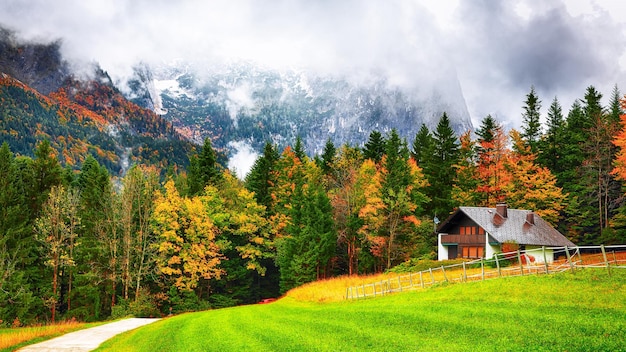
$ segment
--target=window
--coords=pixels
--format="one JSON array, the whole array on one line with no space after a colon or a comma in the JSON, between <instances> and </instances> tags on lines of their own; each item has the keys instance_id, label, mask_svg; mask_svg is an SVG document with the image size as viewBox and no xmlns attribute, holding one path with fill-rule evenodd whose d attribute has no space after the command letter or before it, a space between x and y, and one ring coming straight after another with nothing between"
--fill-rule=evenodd
<instances>
[{"instance_id":1,"label":"window","mask_svg":"<svg viewBox=\"0 0 626 352\"><path fill-rule=\"evenodd\" d=\"M484 233L484 229L480 227L474 226L461 226L459 230L460 235L474 235L478 234L483 235Z\"/></svg>"},{"instance_id":2,"label":"window","mask_svg":"<svg viewBox=\"0 0 626 352\"><path fill-rule=\"evenodd\" d=\"M462 256L465 258L482 258L484 253L484 247L463 247L462 252Z\"/></svg>"}]
</instances>

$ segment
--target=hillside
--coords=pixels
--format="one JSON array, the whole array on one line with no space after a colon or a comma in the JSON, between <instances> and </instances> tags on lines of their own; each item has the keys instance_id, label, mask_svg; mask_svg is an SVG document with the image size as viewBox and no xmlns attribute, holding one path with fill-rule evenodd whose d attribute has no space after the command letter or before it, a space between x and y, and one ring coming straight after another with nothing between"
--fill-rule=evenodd
<instances>
[{"instance_id":1,"label":"hillside","mask_svg":"<svg viewBox=\"0 0 626 352\"><path fill-rule=\"evenodd\" d=\"M421 86L418 81L410 88L395 85L380 75L361 81L356 81L347 77L335 77L297 69L272 70L245 62L239 62L219 65L210 63L201 66L181 61L154 67L142 65L135 68L135 76L127 82L131 91L126 95L139 104L152 109L174 124L178 131L198 141L209 135L218 148L228 148L233 152L244 144L260 152L266 140L271 140L281 148L293 142L297 135L301 136L310 155L319 154L328 138L338 145L342 144L363 145L372 130L386 132L396 128L404 138L412 139L423 123L433 130L444 111L450 116L452 128L459 134L473 128L457 76L452 72L440 76L435 86Z\"/></svg>"},{"instance_id":2,"label":"hillside","mask_svg":"<svg viewBox=\"0 0 626 352\"><path fill-rule=\"evenodd\" d=\"M57 151L60 162L71 167L79 167L87 155L92 155L114 175L122 174L132 163L156 165L163 170L172 165L184 166L188 164L188 156L194 145L174 130L173 125L148 109L143 108L125 98L115 86L108 75L95 64L90 65L80 77L71 72L70 65L62 58L60 41L49 43L19 42L13 33L0 27L0 143L7 142L14 153L22 155L31 155L37 143L47 138Z\"/></svg>"},{"instance_id":3,"label":"hillside","mask_svg":"<svg viewBox=\"0 0 626 352\"><path fill-rule=\"evenodd\" d=\"M297 301L288 296L272 304L248 306L180 315L119 336L103 344L98 351L178 351L229 351L240 350L273 351L279 350L324 351L338 350L345 351L396 351L409 350L432 351L465 351L470 350L493 351L511 350L554 351L623 350L623 333L626 327L623 317L626 312L626 272L617 270L609 277L603 269L586 269L575 274L567 273L542 276L530 276L454 285L445 285L423 290L360 301L321 304Z\"/></svg>"}]
</instances>

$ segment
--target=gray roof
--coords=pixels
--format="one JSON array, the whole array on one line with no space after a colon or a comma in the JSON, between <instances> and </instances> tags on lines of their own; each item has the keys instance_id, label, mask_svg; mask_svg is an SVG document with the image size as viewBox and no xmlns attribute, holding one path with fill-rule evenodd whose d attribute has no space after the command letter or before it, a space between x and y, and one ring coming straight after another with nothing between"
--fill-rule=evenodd
<instances>
[{"instance_id":1,"label":"gray roof","mask_svg":"<svg viewBox=\"0 0 626 352\"><path fill-rule=\"evenodd\" d=\"M533 212L529 210L507 209L507 218L500 217L495 208L477 207L463 207L458 208L439 228L440 232L450 227L461 214L464 214L485 230L494 240L501 243L508 242L513 242L519 244L545 246L574 246L574 244L570 241L557 230L539 216L533 213L534 224L527 223L527 214Z\"/></svg>"}]
</instances>

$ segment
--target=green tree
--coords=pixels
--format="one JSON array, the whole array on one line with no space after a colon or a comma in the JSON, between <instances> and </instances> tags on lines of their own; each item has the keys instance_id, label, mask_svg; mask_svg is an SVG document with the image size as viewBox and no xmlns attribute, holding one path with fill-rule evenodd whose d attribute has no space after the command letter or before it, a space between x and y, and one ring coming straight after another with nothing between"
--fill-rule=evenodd
<instances>
[{"instance_id":1,"label":"green tree","mask_svg":"<svg viewBox=\"0 0 626 352\"><path fill-rule=\"evenodd\" d=\"M539 145L539 153L536 160L542 165L549 168L555 175L561 174L564 170L563 160L565 156L563 148L565 135L565 120L563 116L562 109L557 97L555 97L550 106L547 113L547 120L546 131Z\"/></svg>"},{"instance_id":2,"label":"green tree","mask_svg":"<svg viewBox=\"0 0 626 352\"><path fill-rule=\"evenodd\" d=\"M34 260L32 253L36 252L38 248L32 239L28 208L23 190L22 182L17 171L14 155L5 141L0 148L0 321L12 321L16 318L23 322L32 317L35 298L26 277L26 273L23 269L31 264Z\"/></svg>"},{"instance_id":3,"label":"green tree","mask_svg":"<svg viewBox=\"0 0 626 352\"><path fill-rule=\"evenodd\" d=\"M188 175L188 179L189 195L195 195L201 193L207 184L217 185L221 180L222 172L222 167L217 163L216 154L209 138L205 138L203 146L199 154L191 156Z\"/></svg>"},{"instance_id":4,"label":"green tree","mask_svg":"<svg viewBox=\"0 0 626 352\"><path fill-rule=\"evenodd\" d=\"M370 134L368 140L364 145L363 154L365 159L372 159L376 163L380 162L385 152L385 140L382 135L379 131L374 130Z\"/></svg>"},{"instance_id":5,"label":"green tree","mask_svg":"<svg viewBox=\"0 0 626 352\"><path fill-rule=\"evenodd\" d=\"M435 142L433 137L428 129L424 123L416 135L412 144L411 155L416 162L420 167L424 167L425 163L430 160L433 152L432 150L434 142Z\"/></svg>"},{"instance_id":6,"label":"green tree","mask_svg":"<svg viewBox=\"0 0 626 352\"><path fill-rule=\"evenodd\" d=\"M325 175L330 175L334 169L334 163L337 151L335 146L329 138L326 142L321 157L319 166L322 170Z\"/></svg>"},{"instance_id":7,"label":"green tree","mask_svg":"<svg viewBox=\"0 0 626 352\"><path fill-rule=\"evenodd\" d=\"M423 205L429 200L422 192L427 183L423 175L422 171L410 157L406 142L401 139L395 130L392 130L387 140L386 147L386 153L381 162L380 179L380 187L378 192L374 191L367 198L368 205L359 213L365 220L368 228L378 233L380 239L384 240L383 244L385 261L385 268L389 268L399 259L406 259L401 256L402 251L397 242L402 236L414 231L420 222L415 215L423 212Z\"/></svg>"},{"instance_id":8,"label":"green tree","mask_svg":"<svg viewBox=\"0 0 626 352\"><path fill-rule=\"evenodd\" d=\"M459 148L458 139L454 131L450 125L450 120L445 112L441 118L434 133L432 148L432 154L427 162L422 165L424 174L429 184L425 189L425 193L432 200L426 207L433 215L437 214L442 215L450 213L453 209L452 190L454 180L456 173L454 168L459 162Z\"/></svg>"},{"instance_id":9,"label":"green tree","mask_svg":"<svg viewBox=\"0 0 626 352\"><path fill-rule=\"evenodd\" d=\"M51 320L55 321L56 317L57 305L59 301L60 291L59 278L60 270L66 266L74 266L74 260L71 249L76 238L76 229L80 223L80 219L78 215L78 194L74 189L67 190L62 186L54 186L51 191L39 218L36 223L36 229L40 240L44 246L44 254L47 260L46 264L52 268L52 291L50 296L46 301L51 311Z\"/></svg>"},{"instance_id":10,"label":"green tree","mask_svg":"<svg viewBox=\"0 0 626 352\"><path fill-rule=\"evenodd\" d=\"M522 136L525 140L526 144L529 146L532 153L536 153L538 149L538 144L541 134L540 112L541 106L541 102L535 91L534 86L531 86L530 92L526 96L525 104L523 108L524 112L522 113L523 121L522 130L523 128Z\"/></svg>"},{"instance_id":11,"label":"green tree","mask_svg":"<svg viewBox=\"0 0 626 352\"><path fill-rule=\"evenodd\" d=\"M246 177L245 183L248 190L254 192L254 196L258 204L264 205L268 211L271 211L272 201L271 193L270 189L274 183L275 171L275 166L279 156L275 146L269 142L265 143L263 154L258 157L250 171Z\"/></svg>"}]
</instances>

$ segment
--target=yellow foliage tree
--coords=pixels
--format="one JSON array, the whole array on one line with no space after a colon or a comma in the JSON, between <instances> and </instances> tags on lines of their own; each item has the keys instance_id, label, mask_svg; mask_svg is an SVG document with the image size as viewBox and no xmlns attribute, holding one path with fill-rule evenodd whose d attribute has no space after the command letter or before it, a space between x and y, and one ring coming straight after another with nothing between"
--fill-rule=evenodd
<instances>
[{"instance_id":1,"label":"yellow foliage tree","mask_svg":"<svg viewBox=\"0 0 626 352\"><path fill-rule=\"evenodd\" d=\"M561 188L556 185L556 178L549 169L540 166L535 163L536 156L532 154L530 148L524 141L518 131L512 130L510 134L514 146L514 150L509 156L504 167L511 174L510 181L503 185L502 188L507 204L512 208L529 209L534 211L544 219L552 224L556 224L559 218L560 211L565 207L565 202L567 195L563 193Z\"/></svg>"},{"instance_id":2,"label":"yellow foliage tree","mask_svg":"<svg viewBox=\"0 0 626 352\"><path fill-rule=\"evenodd\" d=\"M222 256L219 247L215 241L217 229L209 215L208 206L208 200L206 196L199 196L191 198L182 198L175 187L174 183L171 179L165 185L165 193L159 193L155 201L155 207L152 217L151 227L158 239L156 265L160 273L165 276L165 281L170 283L182 291L189 291L197 287L201 279L207 280L221 277L222 271L219 266Z\"/></svg>"}]
</instances>

